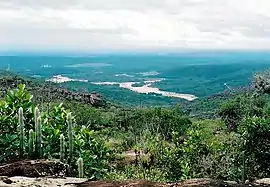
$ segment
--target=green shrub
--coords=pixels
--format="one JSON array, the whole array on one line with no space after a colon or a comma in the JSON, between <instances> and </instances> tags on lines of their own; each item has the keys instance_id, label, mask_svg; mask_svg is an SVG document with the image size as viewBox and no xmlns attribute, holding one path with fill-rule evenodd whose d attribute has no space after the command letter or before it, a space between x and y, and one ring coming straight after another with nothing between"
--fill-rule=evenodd
<instances>
[{"instance_id":1,"label":"green shrub","mask_svg":"<svg viewBox=\"0 0 270 187\"><path fill-rule=\"evenodd\" d=\"M19 85L19 89L10 92L5 100L0 101L0 133L0 163L13 161L11 160L23 159L24 145L27 145L29 158L33 158L32 152L35 146L38 158L60 158L60 135L63 134L65 143L68 139L68 131L72 130L72 135L73 139L70 139L70 143L74 144L74 153L71 149L72 158L71 156L70 164L73 168L71 174L77 176L76 161L80 157L84 160L85 176L91 178L101 178L106 172L108 167L108 163L111 156L109 149L105 146L103 141L94 137L94 132L86 128L76 127L76 125L69 126L69 123L76 124L74 116L67 110L61 104L53 107L52 111L40 112L31 101L32 97L25 90L25 86ZM33 136L36 135L36 142L34 143ZM27 134L26 138L19 135L23 135ZM18 115L19 107L20 109L19 117ZM33 133L34 128L36 133Z\"/></svg>"},{"instance_id":2,"label":"green shrub","mask_svg":"<svg viewBox=\"0 0 270 187\"><path fill-rule=\"evenodd\" d=\"M4 100L0 100L0 162L7 162L18 157L19 153L20 137L18 132L19 128L18 123L19 125L19 121L18 114L19 108L22 108L24 115L24 132L23 133L27 132L34 127L33 114L33 108L32 97L25 89L25 85L20 84L17 89L8 91L8 92Z\"/></svg>"},{"instance_id":3,"label":"green shrub","mask_svg":"<svg viewBox=\"0 0 270 187\"><path fill-rule=\"evenodd\" d=\"M246 177L250 179L255 176L262 178L266 177L270 175L270 156L269 152L270 148L270 122L269 118L262 117L258 117L254 116L255 117L249 117L245 118L243 122L239 128L239 131L244 141L242 148L245 154L246 170Z\"/></svg>"},{"instance_id":4,"label":"green shrub","mask_svg":"<svg viewBox=\"0 0 270 187\"><path fill-rule=\"evenodd\" d=\"M75 155L77 158L80 157L82 158L84 162L84 166L85 176L86 176L91 179L101 179L106 175L109 168L109 162L112 158L112 154L110 150L106 147L103 141L96 137L94 131L84 127L77 127L79 128L74 131L76 131L74 139L74 145Z\"/></svg>"},{"instance_id":5,"label":"green shrub","mask_svg":"<svg viewBox=\"0 0 270 187\"><path fill-rule=\"evenodd\" d=\"M246 116L262 116L263 112L263 108L265 107L266 103L266 98L262 96L259 95L259 96L247 94L242 94L228 100L222 103L218 111L218 115L224 120L227 125L228 129L232 131L236 131L237 130L237 126L241 123L241 120Z\"/></svg>"},{"instance_id":6,"label":"green shrub","mask_svg":"<svg viewBox=\"0 0 270 187\"><path fill-rule=\"evenodd\" d=\"M128 111L129 110L123 110L116 113L114 120L119 127L121 129L125 131L131 131L135 136L139 137L142 132L146 130L150 131L153 134L160 134L163 138L167 140L171 138L171 133L174 131L183 134L187 128L191 125L191 121L188 117L184 116L182 112L177 108L173 109L161 108L148 108L146 109L136 109Z\"/></svg>"}]
</instances>

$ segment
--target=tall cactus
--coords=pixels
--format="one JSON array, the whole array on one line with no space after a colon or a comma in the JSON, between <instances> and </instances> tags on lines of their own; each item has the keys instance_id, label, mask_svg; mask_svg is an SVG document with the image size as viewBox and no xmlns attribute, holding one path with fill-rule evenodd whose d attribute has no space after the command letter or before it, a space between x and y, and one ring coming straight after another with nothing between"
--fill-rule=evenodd
<instances>
[{"instance_id":1,"label":"tall cactus","mask_svg":"<svg viewBox=\"0 0 270 187\"><path fill-rule=\"evenodd\" d=\"M28 147L28 154L29 158L32 158L33 157L34 143L35 134L33 130L31 128L29 131Z\"/></svg>"},{"instance_id":2,"label":"tall cactus","mask_svg":"<svg viewBox=\"0 0 270 187\"><path fill-rule=\"evenodd\" d=\"M40 111L39 111L38 107L35 107L34 111L34 115L35 125L37 124L37 119L40 115Z\"/></svg>"},{"instance_id":3,"label":"tall cactus","mask_svg":"<svg viewBox=\"0 0 270 187\"><path fill-rule=\"evenodd\" d=\"M78 168L79 178L83 178L84 176L83 160L82 158L79 158L77 161Z\"/></svg>"},{"instance_id":4,"label":"tall cactus","mask_svg":"<svg viewBox=\"0 0 270 187\"><path fill-rule=\"evenodd\" d=\"M60 161L63 162L64 162L65 152L65 143L64 136L62 133L60 136Z\"/></svg>"},{"instance_id":5,"label":"tall cactus","mask_svg":"<svg viewBox=\"0 0 270 187\"><path fill-rule=\"evenodd\" d=\"M42 134L41 119L39 110L36 106L34 115L35 119L35 143L36 147L35 151L37 159L38 158L42 158Z\"/></svg>"},{"instance_id":6,"label":"tall cactus","mask_svg":"<svg viewBox=\"0 0 270 187\"><path fill-rule=\"evenodd\" d=\"M21 107L20 106L18 114L19 120L18 118L19 123L20 135L20 158L23 158L24 154L24 128L23 113L23 108Z\"/></svg>"},{"instance_id":7,"label":"tall cactus","mask_svg":"<svg viewBox=\"0 0 270 187\"><path fill-rule=\"evenodd\" d=\"M71 113L68 113L67 115L68 131L69 147L69 161L71 162L73 158L73 130L72 117Z\"/></svg>"}]
</instances>

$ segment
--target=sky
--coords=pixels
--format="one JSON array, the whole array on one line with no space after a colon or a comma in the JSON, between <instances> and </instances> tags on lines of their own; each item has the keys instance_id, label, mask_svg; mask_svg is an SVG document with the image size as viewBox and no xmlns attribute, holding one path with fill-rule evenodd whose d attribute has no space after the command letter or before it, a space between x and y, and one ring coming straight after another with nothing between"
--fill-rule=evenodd
<instances>
[{"instance_id":1,"label":"sky","mask_svg":"<svg viewBox=\"0 0 270 187\"><path fill-rule=\"evenodd\" d=\"M270 49L270 0L0 0L0 51L51 51L55 50L64 51L83 51L87 52L96 51L174 51L188 49Z\"/></svg>"}]
</instances>

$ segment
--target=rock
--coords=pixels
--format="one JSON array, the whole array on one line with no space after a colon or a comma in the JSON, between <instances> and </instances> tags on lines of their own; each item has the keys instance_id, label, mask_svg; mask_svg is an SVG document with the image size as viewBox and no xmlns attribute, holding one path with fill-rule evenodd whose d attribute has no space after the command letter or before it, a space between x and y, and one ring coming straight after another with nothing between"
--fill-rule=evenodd
<instances>
[{"instance_id":1,"label":"rock","mask_svg":"<svg viewBox=\"0 0 270 187\"><path fill-rule=\"evenodd\" d=\"M190 186L211 186L211 184L215 183L215 181L211 179L206 178L202 178L200 179L190 179L182 182L181 185L181 186L185 187Z\"/></svg>"},{"instance_id":2,"label":"rock","mask_svg":"<svg viewBox=\"0 0 270 187\"><path fill-rule=\"evenodd\" d=\"M208 179L191 179L178 183L163 183L151 182L143 180L116 181L89 181L86 179L72 178L66 177L68 178L50 178L46 177L38 178L18 177L14 177L8 178L3 176L0 181L0 187L18 187L16 186L27 187L31 186L38 187L58 187L62 186L69 187L247 187L251 186L252 187L269 186L270 182L270 179L264 179L258 180L253 184L238 184L233 181L223 181ZM4 182L3 179L8 179L8 183Z\"/></svg>"},{"instance_id":3,"label":"rock","mask_svg":"<svg viewBox=\"0 0 270 187\"><path fill-rule=\"evenodd\" d=\"M88 181L81 184L78 184L78 187L165 187L169 186L167 184L151 182L143 180L137 180L135 181L121 181L123 182L117 181Z\"/></svg>"},{"instance_id":4,"label":"rock","mask_svg":"<svg viewBox=\"0 0 270 187\"><path fill-rule=\"evenodd\" d=\"M19 177L11 177L10 180L12 181L16 181L16 183L14 182L10 184L7 184L0 180L0 187L17 187L19 186L24 187L28 187L32 186L37 187L58 187L62 186L69 187L74 187L78 185L76 184L80 184L86 181L87 181L87 179L69 178L37 178Z\"/></svg>"},{"instance_id":5,"label":"rock","mask_svg":"<svg viewBox=\"0 0 270 187\"><path fill-rule=\"evenodd\" d=\"M99 94L95 92L90 93L87 88L85 91L79 91L79 89L74 87L73 91L69 90L63 86L61 85L49 84L45 82L36 82L32 79L28 80L28 79L24 77L20 77L13 74L6 74L5 72L1 71L0 70L0 74L2 74L0 78L0 98L5 97L6 95L7 90L13 89L17 88L18 84L23 83L21 84L26 84L26 87L29 92L34 95L34 98L38 101L46 102L57 101L74 101L82 103L91 105L95 107L103 107L107 104L106 103L100 94Z\"/></svg>"},{"instance_id":6,"label":"rock","mask_svg":"<svg viewBox=\"0 0 270 187\"><path fill-rule=\"evenodd\" d=\"M232 185L237 185L238 183L234 181L224 181L225 184Z\"/></svg>"},{"instance_id":7,"label":"rock","mask_svg":"<svg viewBox=\"0 0 270 187\"><path fill-rule=\"evenodd\" d=\"M6 184L12 184L14 182L11 180L7 177L2 177L1 180Z\"/></svg>"},{"instance_id":8,"label":"rock","mask_svg":"<svg viewBox=\"0 0 270 187\"><path fill-rule=\"evenodd\" d=\"M48 160L22 160L24 161L20 161L9 164L7 164L0 166L0 176L6 176L10 177L17 176L34 177L49 176L58 176L63 173L67 173L67 165L64 164L60 162Z\"/></svg>"},{"instance_id":9,"label":"rock","mask_svg":"<svg viewBox=\"0 0 270 187\"><path fill-rule=\"evenodd\" d=\"M270 178L263 178L265 179L260 179L255 181L255 184L264 185L270 185Z\"/></svg>"}]
</instances>

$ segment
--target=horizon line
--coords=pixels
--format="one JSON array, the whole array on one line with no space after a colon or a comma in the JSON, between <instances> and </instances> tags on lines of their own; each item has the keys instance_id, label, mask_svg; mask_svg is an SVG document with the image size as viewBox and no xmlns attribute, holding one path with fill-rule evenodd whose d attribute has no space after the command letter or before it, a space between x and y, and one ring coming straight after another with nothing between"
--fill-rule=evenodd
<instances>
[{"instance_id":1,"label":"horizon line","mask_svg":"<svg viewBox=\"0 0 270 187\"><path fill-rule=\"evenodd\" d=\"M96 51L89 52L83 51L78 51L58 50L51 51L47 50L41 51L29 51L31 50L25 51L21 50L7 51L1 51L0 49L0 56L56 56L60 55L71 56L84 56L105 55L131 55L129 56L136 55L161 55L159 56L166 55L178 55L189 53L193 53L210 52L215 53L213 52L220 53L239 53L243 52L243 53L247 52L264 53L270 53L270 49L182 49L180 50L166 50L162 51L156 50L137 50L131 51L133 50L127 51L114 51L110 50Z\"/></svg>"}]
</instances>

